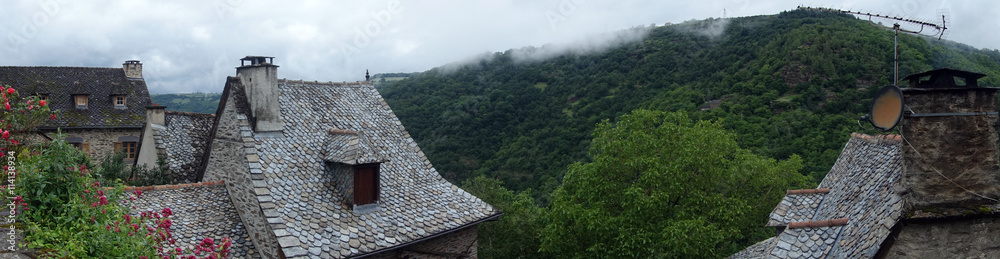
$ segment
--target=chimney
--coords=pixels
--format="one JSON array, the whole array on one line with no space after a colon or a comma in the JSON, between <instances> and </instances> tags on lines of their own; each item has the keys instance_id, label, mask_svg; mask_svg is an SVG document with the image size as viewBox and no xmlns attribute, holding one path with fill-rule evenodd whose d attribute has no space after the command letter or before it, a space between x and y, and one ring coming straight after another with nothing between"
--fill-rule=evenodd
<instances>
[{"instance_id":1,"label":"chimney","mask_svg":"<svg viewBox=\"0 0 1000 259\"><path fill-rule=\"evenodd\" d=\"M900 130L906 141L903 148L903 170L902 182L907 191L904 195L907 203L917 208L932 206L959 206L984 204L990 201L982 197L1000 197L1000 149L998 145L998 101L997 88L979 86L977 80L986 75L972 72L948 69L938 69L906 77L911 86L902 89L905 105L905 111Z\"/></svg>"},{"instance_id":2,"label":"chimney","mask_svg":"<svg viewBox=\"0 0 1000 259\"><path fill-rule=\"evenodd\" d=\"M154 104L145 106L146 110L146 114L147 122L154 125L165 126L165 110L166 106L162 106L156 103L152 103Z\"/></svg>"},{"instance_id":3,"label":"chimney","mask_svg":"<svg viewBox=\"0 0 1000 259\"><path fill-rule=\"evenodd\" d=\"M123 69L127 78L132 79L143 79L142 72L142 63L138 60L127 60L123 65Z\"/></svg>"},{"instance_id":4,"label":"chimney","mask_svg":"<svg viewBox=\"0 0 1000 259\"><path fill-rule=\"evenodd\" d=\"M283 126L278 100L279 94L276 73L278 66L272 64L274 57L254 56L247 56L241 59L241 66L237 68L237 74L245 88L246 93L252 114L256 122L253 129L257 132L270 132L281 131Z\"/></svg>"}]
</instances>

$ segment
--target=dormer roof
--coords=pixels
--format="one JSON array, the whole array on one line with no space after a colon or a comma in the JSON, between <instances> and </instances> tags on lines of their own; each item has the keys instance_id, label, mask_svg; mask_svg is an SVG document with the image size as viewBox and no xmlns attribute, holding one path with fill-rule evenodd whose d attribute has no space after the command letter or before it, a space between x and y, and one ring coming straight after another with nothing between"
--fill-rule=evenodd
<instances>
[{"instance_id":1,"label":"dormer roof","mask_svg":"<svg viewBox=\"0 0 1000 259\"><path fill-rule=\"evenodd\" d=\"M389 160L379 153L369 141L365 138L363 133L355 131L336 129L331 129L327 131L327 139L322 153L324 161L353 165L377 163L382 163Z\"/></svg>"}]
</instances>

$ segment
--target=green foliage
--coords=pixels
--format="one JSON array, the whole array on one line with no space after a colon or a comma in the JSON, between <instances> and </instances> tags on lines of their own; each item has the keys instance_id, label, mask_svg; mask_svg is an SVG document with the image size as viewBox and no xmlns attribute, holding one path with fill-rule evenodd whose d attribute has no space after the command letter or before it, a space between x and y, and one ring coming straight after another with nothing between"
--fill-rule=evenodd
<instances>
[{"instance_id":1,"label":"green foliage","mask_svg":"<svg viewBox=\"0 0 1000 259\"><path fill-rule=\"evenodd\" d=\"M187 94L164 94L150 95L152 102L167 106L167 110L172 111L203 113L207 113L212 114L216 113L221 95L220 93L189 93Z\"/></svg>"},{"instance_id":2,"label":"green foliage","mask_svg":"<svg viewBox=\"0 0 1000 259\"><path fill-rule=\"evenodd\" d=\"M29 247L38 250L43 257L94 258L137 258L142 255L151 257L157 253L151 239L140 236L128 236L119 232L111 231L103 226L117 226L128 212L127 205L118 202L125 199L120 181L103 184L99 184L87 168L88 160L79 150L57 137L53 142L42 144L36 152L19 154L17 159L22 166L18 169L17 186L17 194L23 198L22 212L17 213L19 224L25 232L25 241Z\"/></svg>"},{"instance_id":3,"label":"green foliage","mask_svg":"<svg viewBox=\"0 0 1000 259\"><path fill-rule=\"evenodd\" d=\"M517 56L546 49L531 47L494 53L480 60L436 68L381 87L380 92L444 178L456 183L481 175L502 180L507 188L516 191L533 189L535 198L543 204L565 174L567 165L591 160L587 153L594 124L611 119L638 108L669 111L687 111L694 119L727 121L723 126L734 134L739 145L755 153L784 160L798 154L804 162L800 173L820 180L830 168L851 131L865 131L856 120L867 111L870 98L879 88L892 82L892 33L851 16L833 13L798 10L773 15L732 18L719 36L706 35L697 29L714 27L720 19L648 28L648 35L637 42L628 42L605 51L585 53L571 52L538 61L522 61ZM981 84L1000 86L1000 51L977 50L965 45L902 34L900 38L901 76L943 66L989 74ZM706 100L723 100L720 108L704 111L699 109Z\"/></svg>"},{"instance_id":4,"label":"green foliage","mask_svg":"<svg viewBox=\"0 0 1000 259\"><path fill-rule=\"evenodd\" d=\"M541 233L541 251L563 258L655 258L663 257L705 258L726 256L761 238L760 225L787 188L805 186L808 180L797 172L801 166L801 159L796 156L782 162L767 158L738 147L734 134L727 132L720 122L692 121L684 112L668 113L640 109L621 117L615 124L605 120L597 126L590 153L594 161L587 163L576 163L570 166L562 184L553 194L548 217L550 221Z\"/></svg>"},{"instance_id":5,"label":"green foliage","mask_svg":"<svg viewBox=\"0 0 1000 259\"><path fill-rule=\"evenodd\" d=\"M123 182L127 185L132 186L149 186L167 184L171 182L169 177L168 170L165 159L161 157L157 161L157 167L150 169L147 165L137 166L129 166L124 163L125 154L122 152L117 152L110 156L105 156L101 162L95 174L100 182L104 183L111 182Z\"/></svg>"},{"instance_id":6,"label":"green foliage","mask_svg":"<svg viewBox=\"0 0 1000 259\"><path fill-rule=\"evenodd\" d=\"M478 256L485 259L496 258L544 258L538 251L539 245L539 230L544 227L542 220L544 210L536 205L530 195L530 190L523 191L516 194L502 186L502 182L498 180L481 176L464 181L462 185L463 189L495 207L505 214L497 221L480 225L479 230L479 239Z\"/></svg>"}]
</instances>

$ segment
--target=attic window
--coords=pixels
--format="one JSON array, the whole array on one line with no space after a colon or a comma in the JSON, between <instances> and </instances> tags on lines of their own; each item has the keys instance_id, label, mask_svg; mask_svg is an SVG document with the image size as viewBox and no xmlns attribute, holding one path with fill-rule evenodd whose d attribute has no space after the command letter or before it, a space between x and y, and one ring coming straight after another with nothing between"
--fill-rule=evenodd
<instances>
[{"instance_id":1,"label":"attic window","mask_svg":"<svg viewBox=\"0 0 1000 259\"><path fill-rule=\"evenodd\" d=\"M79 109L83 109L87 108L88 104L88 96L86 95L76 95L74 96L75 102L75 107Z\"/></svg>"},{"instance_id":2,"label":"attic window","mask_svg":"<svg viewBox=\"0 0 1000 259\"><path fill-rule=\"evenodd\" d=\"M117 96L113 96L113 103L115 108L118 109L123 109L127 106L125 106L126 102L126 99L124 95L115 95Z\"/></svg>"},{"instance_id":3,"label":"attic window","mask_svg":"<svg viewBox=\"0 0 1000 259\"><path fill-rule=\"evenodd\" d=\"M377 203L380 197L379 178L380 178L378 162L371 164L353 165L354 173L354 204L358 206Z\"/></svg>"},{"instance_id":4,"label":"attic window","mask_svg":"<svg viewBox=\"0 0 1000 259\"><path fill-rule=\"evenodd\" d=\"M40 101L44 101L48 102L48 94L44 94L38 93L40 94L36 94L37 96Z\"/></svg>"}]
</instances>

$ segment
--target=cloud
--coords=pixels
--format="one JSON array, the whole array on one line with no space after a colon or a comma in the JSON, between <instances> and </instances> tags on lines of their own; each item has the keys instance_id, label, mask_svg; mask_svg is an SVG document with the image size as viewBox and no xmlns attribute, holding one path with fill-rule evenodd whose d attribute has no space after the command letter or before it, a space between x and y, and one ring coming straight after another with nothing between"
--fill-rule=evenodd
<instances>
[{"instance_id":1,"label":"cloud","mask_svg":"<svg viewBox=\"0 0 1000 259\"><path fill-rule=\"evenodd\" d=\"M389 0L373 1L299 1L277 2L234 0L122 1L100 0L90 1L41 0L5 2L0 13L0 66L73 66L120 67L125 60L138 59L143 62L146 80L152 93L201 92L220 92L226 76L233 75L241 57L248 55L274 56L279 68L279 77L323 81L353 81L363 79L365 68L374 73L423 71L457 61L475 59L478 55L511 49L524 61L538 60L567 53L591 53L634 38L627 36L606 38L619 31L643 25L721 17L724 8L728 17L768 14L794 9L801 2L781 1L760 3L741 0L708 0L695 2L643 1L608 2L576 0L529 1L505 0L483 2L434 0L423 2ZM1000 48L1000 34L993 33L998 25L991 13L1000 3L987 2L972 4L933 0L912 0L888 2L819 0L814 6L841 7L896 13L912 18L935 19L938 9L949 9L951 16L948 39L980 48ZM368 36L366 44L354 44L359 35ZM348 55L344 48L355 51Z\"/></svg>"}]
</instances>

